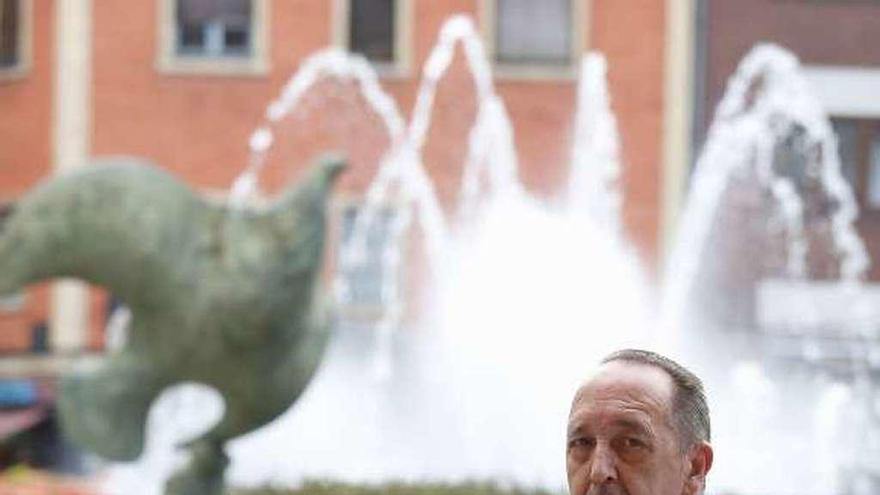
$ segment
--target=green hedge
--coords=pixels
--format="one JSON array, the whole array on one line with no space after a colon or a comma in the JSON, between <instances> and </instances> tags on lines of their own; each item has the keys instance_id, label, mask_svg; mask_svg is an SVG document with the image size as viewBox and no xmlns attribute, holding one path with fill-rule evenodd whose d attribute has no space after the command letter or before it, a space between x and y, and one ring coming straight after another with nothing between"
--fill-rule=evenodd
<instances>
[{"instance_id":1,"label":"green hedge","mask_svg":"<svg viewBox=\"0 0 880 495\"><path fill-rule=\"evenodd\" d=\"M314 481L306 483L298 489L291 490L275 489L243 490L234 491L232 495L562 495L544 490L535 490L516 488L503 488L491 483L435 484L415 484L393 483L378 485L354 485L331 482L321 482Z\"/></svg>"}]
</instances>

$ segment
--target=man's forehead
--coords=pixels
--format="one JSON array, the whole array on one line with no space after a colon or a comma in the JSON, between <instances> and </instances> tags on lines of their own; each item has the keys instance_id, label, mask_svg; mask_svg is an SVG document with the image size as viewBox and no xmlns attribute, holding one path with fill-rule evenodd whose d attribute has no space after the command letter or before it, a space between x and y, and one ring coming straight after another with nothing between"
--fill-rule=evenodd
<instances>
[{"instance_id":1,"label":"man's forehead","mask_svg":"<svg viewBox=\"0 0 880 495\"><path fill-rule=\"evenodd\" d=\"M599 401L616 400L638 402L667 411L671 403L674 387L671 377L663 370L655 366L625 361L614 361L604 364L597 368L585 381L578 390L572 405L573 410L586 401L593 402Z\"/></svg>"}]
</instances>

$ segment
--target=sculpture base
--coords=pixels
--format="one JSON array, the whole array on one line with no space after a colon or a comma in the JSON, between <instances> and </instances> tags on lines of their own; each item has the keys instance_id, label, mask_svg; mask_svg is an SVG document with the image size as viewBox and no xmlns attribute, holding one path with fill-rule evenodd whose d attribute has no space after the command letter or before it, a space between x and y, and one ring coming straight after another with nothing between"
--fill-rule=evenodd
<instances>
[{"instance_id":1,"label":"sculpture base","mask_svg":"<svg viewBox=\"0 0 880 495\"><path fill-rule=\"evenodd\" d=\"M221 443L205 441L204 440L192 445L190 449L191 457L188 465L173 475L166 484L165 491L166 495L222 495L224 490L224 473L229 461Z\"/></svg>"}]
</instances>

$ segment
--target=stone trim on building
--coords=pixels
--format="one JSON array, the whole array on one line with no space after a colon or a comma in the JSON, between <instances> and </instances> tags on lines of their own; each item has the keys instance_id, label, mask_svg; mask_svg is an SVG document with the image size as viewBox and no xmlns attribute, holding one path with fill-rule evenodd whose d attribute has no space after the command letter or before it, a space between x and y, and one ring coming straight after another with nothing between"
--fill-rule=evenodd
<instances>
[{"instance_id":1,"label":"stone trim on building","mask_svg":"<svg viewBox=\"0 0 880 495\"><path fill-rule=\"evenodd\" d=\"M663 174L660 252L668 255L676 239L676 229L685 198L687 180L694 158L691 153L693 137L694 80L695 76L693 62L695 55L696 19L695 0L669 0L667 6L665 61L663 147ZM664 255L659 259L669 259Z\"/></svg>"},{"instance_id":2,"label":"stone trim on building","mask_svg":"<svg viewBox=\"0 0 880 495\"><path fill-rule=\"evenodd\" d=\"M878 98L878 88L880 88L880 68L876 67L854 66L834 66L804 65L803 70L806 79L827 113L832 116L836 117L880 119L880 98Z\"/></svg>"},{"instance_id":3,"label":"stone trim on building","mask_svg":"<svg viewBox=\"0 0 880 495\"><path fill-rule=\"evenodd\" d=\"M56 2L55 77L53 127L54 166L56 173L62 173L83 165L91 154L91 120L92 98L91 87L92 65L92 0ZM53 352L74 353L84 350L88 345L89 311L90 295L88 285L77 280L65 279L53 284L51 294L50 327L50 344Z\"/></svg>"}]
</instances>

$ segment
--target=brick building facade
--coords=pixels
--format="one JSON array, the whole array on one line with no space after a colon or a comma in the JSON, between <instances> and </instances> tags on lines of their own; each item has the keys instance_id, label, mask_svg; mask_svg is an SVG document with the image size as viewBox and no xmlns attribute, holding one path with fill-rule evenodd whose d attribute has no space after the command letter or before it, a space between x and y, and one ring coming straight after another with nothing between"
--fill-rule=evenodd
<instances>
[{"instance_id":1,"label":"brick building facade","mask_svg":"<svg viewBox=\"0 0 880 495\"><path fill-rule=\"evenodd\" d=\"M549 198L560 192L565 180L576 99L578 59L585 50L599 50L608 57L610 90L622 137L626 228L648 266L657 268L664 219L681 173L664 174L664 170L682 170L687 127L681 117L689 105L685 86L670 88L669 81L686 82L687 57L687 39L667 36L671 29L690 26L689 2L586 0L551 1L538 8L529 2L505 0L392 0L361 3L349 0L233 1L153 0L137 2L94 0L2 0L8 59L0 67L0 198L10 202L45 178L94 156L133 155L148 158L207 194L223 194L248 162L248 138L263 120L266 107L308 55L331 44L366 52L379 68L381 82L406 116L412 110L422 67L446 18L460 12L474 17L494 61L496 85L512 119L522 181L536 195ZM341 185L339 196L357 202L388 143L374 117L353 92L320 84L301 111L284 124L261 180L270 193L298 176L311 157L324 149L340 148L349 153L353 166ZM90 329L71 344L71 349L100 348L108 298L98 290L69 289L79 296L59 296L51 285L42 283L0 311L0 351L19 351L36 346L34 329L48 322L52 333L64 317ZM425 165L446 208L455 203L468 134L476 112L472 82L459 53L451 73L441 82L425 153ZM516 39L532 30L507 29L529 19L516 9L534 17L533 39ZM89 308L87 314L70 313L70 305ZM669 122L681 124L670 134ZM68 305L67 316L55 307Z\"/></svg>"}]
</instances>

